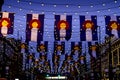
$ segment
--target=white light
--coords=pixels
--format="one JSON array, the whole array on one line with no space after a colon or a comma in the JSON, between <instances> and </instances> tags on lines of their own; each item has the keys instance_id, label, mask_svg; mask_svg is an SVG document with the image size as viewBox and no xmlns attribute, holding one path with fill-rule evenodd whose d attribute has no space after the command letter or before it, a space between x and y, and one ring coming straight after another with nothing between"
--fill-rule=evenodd
<instances>
[{"instance_id":1,"label":"white light","mask_svg":"<svg viewBox=\"0 0 120 80\"><path fill-rule=\"evenodd\" d=\"M55 15L55 12L52 13Z\"/></svg>"},{"instance_id":2,"label":"white light","mask_svg":"<svg viewBox=\"0 0 120 80\"><path fill-rule=\"evenodd\" d=\"M105 6L105 3L101 4L104 6Z\"/></svg>"},{"instance_id":3,"label":"white light","mask_svg":"<svg viewBox=\"0 0 120 80\"><path fill-rule=\"evenodd\" d=\"M118 14L114 13L114 17L115 16Z\"/></svg>"},{"instance_id":4,"label":"white light","mask_svg":"<svg viewBox=\"0 0 120 80\"><path fill-rule=\"evenodd\" d=\"M44 6L43 2L41 5L42 6Z\"/></svg>"},{"instance_id":5,"label":"white light","mask_svg":"<svg viewBox=\"0 0 120 80\"><path fill-rule=\"evenodd\" d=\"M119 8L120 10L120 5Z\"/></svg>"},{"instance_id":6,"label":"white light","mask_svg":"<svg viewBox=\"0 0 120 80\"><path fill-rule=\"evenodd\" d=\"M87 15L89 12L86 12Z\"/></svg>"},{"instance_id":7,"label":"white light","mask_svg":"<svg viewBox=\"0 0 120 80\"><path fill-rule=\"evenodd\" d=\"M33 12L33 10L29 11L32 12Z\"/></svg>"},{"instance_id":8,"label":"white light","mask_svg":"<svg viewBox=\"0 0 120 80\"><path fill-rule=\"evenodd\" d=\"M44 14L44 11L41 13Z\"/></svg>"},{"instance_id":9,"label":"white light","mask_svg":"<svg viewBox=\"0 0 120 80\"><path fill-rule=\"evenodd\" d=\"M78 13L75 13L76 16Z\"/></svg>"},{"instance_id":10,"label":"white light","mask_svg":"<svg viewBox=\"0 0 120 80\"><path fill-rule=\"evenodd\" d=\"M116 3L117 3L117 0L113 1Z\"/></svg>"},{"instance_id":11,"label":"white light","mask_svg":"<svg viewBox=\"0 0 120 80\"><path fill-rule=\"evenodd\" d=\"M110 11L110 9L107 10Z\"/></svg>"},{"instance_id":12,"label":"white light","mask_svg":"<svg viewBox=\"0 0 120 80\"><path fill-rule=\"evenodd\" d=\"M56 7L56 5L53 6Z\"/></svg>"},{"instance_id":13,"label":"white light","mask_svg":"<svg viewBox=\"0 0 120 80\"><path fill-rule=\"evenodd\" d=\"M56 76L52 77L46 77L46 79L67 79L67 77L65 76Z\"/></svg>"},{"instance_id":14,"label":"white light","mask_svg":"<svg viewBox=\"0 0 120 80\"><path fill-rule=\"evenodd\" d=\"M29 2L30 5L33 3Z\"/></svg>"},{"instance_id":15,"label":"white light","mask_svg":"<svg viewBox=\"0 0 120 80\"><path fill-rule=\"evenodd\" d=\"M65 16L67 13L64 13Z\"/></svg>"},{"instance_id":16,"label":"white light","mask_svg":"<svg viewBox=\"0 0 120 80\"><path fill-rule=\"evenodd\" d=\"M17 78L15 78L15 80L20 80Z\"/></svg>"},{"instance_id":17,"label":"white light","mask_svg":"<svg viewBox=\"0 0 120 80\"><path fill-rule=\"evenodd\" d=\"M8 8L11 8L11 6L8 6Z\"/></svg>"},{"instance_id":18,"label":"white light","mask_svg":"<svg viewBox=\"0 0 120 80\"><path fill-rule=\"evenodd\" d=\"M20 8L19 10L21 11L23 9Z\"/></svg>"},{"instance_id":19,"label":"white light","mask_svg":"<svg viewBox=\"0 0 120 80\"><path fill-rule=\"evenodd\" d=\"M16 1L19 3L20 1L21 0Z\"/></svg>"},{"instance_id":20,"label":"white light","mask_svg":"<svg viewBox=\"0 0 120 80\"><path fill-rule=\"evenodd\" d=\"M99 13L101 11L96 11Z\"/></svg>"},{"instance_id":21,"label":"white light","mask_svg":"<svg viewBox=\"0 0 120 80\"><path fill-rule=\"evenodd\" d=\"M79 8L82 6L78 5L78 9Z\"/></svg>"},{"instance_id":22,"label":"white light","mask_svg":"<svg viewBox=\"0 0 120 80\"><path fill-rule=\"evenodd\" d=\"M94 5L89 6L92 8L93 6Z\"/></svg>"},{"instance_id":23,"label":"white light","mask_svg":"<svg viewBox=\"0 0 120 80\"><path fill-rule=\"evenodd\" d=\"M69 7L67 4L66 7Z\"/></svg>"}]
</instances>

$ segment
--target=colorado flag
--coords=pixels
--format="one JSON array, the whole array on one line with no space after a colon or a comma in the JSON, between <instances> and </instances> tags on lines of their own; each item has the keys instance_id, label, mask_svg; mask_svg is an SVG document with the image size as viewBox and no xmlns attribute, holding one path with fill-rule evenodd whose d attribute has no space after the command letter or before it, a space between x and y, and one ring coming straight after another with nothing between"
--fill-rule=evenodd
<instances>
[{"instance_id":1,"label":"colorado flag","mask_svg":"<svg viewBox=\"0 0 120 80\"><path fill-rule=\"evenodd\" d=\"M5 12L1 12L0 15L0 36L7 36L7 34L13 34L13 30L14 22L14 13Z\"/></svg>"},{"instance_id":2,"label":"colorado flag","mask_svg":"<svg viewBox=\"0 0 120 80\"><path fill-rule=\"evenodd\" d=\"M33 41L38 42L38 43L43 40L43 36L44 22L44 15L40 14L42 15L38 14L27 14L27 19L26 32L26 42Z\"/></svg>"},{"instance_id":3,"label":"colorado flag","mask_svg":"<svg viewBox=\"0 0 120 80\"><path fill-rule=\"evenodd\" d=\"M80 37L81 41L93 41L98 40L97 31L97 16L80 16Z\"/></svg>"},{"instance_id":4,"label":"colorado flag","mask_svg":"<svg viewBox=\"0 0 120 80\"><path fill-rule=\"evenodd\" d=\"M72 26L72 16L70 15L55 15L55 19L54 32L54 37L56 41L64 40L68 40L67 41L71 38Z\"/></svg>"},{"instance_id":5,"label":"colorado flag","mask_svg":"<svg viewBox=\"0 0 120 80\"><path fill-rule=\"evenodd\" d=\"M106 30L106 34L110 36L112 33L116 38L120 38L120 16L105 16L105 22Z\"/></svg>"}]
</instances>

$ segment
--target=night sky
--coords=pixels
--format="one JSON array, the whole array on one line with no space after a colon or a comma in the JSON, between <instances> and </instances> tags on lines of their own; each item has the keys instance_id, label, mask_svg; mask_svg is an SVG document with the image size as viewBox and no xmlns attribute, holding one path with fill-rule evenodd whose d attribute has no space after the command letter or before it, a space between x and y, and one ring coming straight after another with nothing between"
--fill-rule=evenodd
<instances>
[{"instance_id":1,"label":"night sky","mask_svg":"<svg viewBox=\"0 0 120 80\"><path fill-rule=\"evenodd\" d=\"M54 35L54 15L57 14L61 14L72 15L72 36L70 40L69 41L65 41L66 47L66 53L69 53L70 49L70 42L73 41L77 42L80 41L80 30L79 32L80 26L79 19L79 15L83 15L88 16L93 15L97 15L97 18L98 26L100 26L100 32L98 28L99 39L102 43L104 41L105 33L105 22L104 17L105 15L109 15L113 16L120 15L120 0L5 0L4 4L2 8L2 11L5 11L15 13L14 28L14 32L12 35L8 35L8 37L16 38L22 38L23 43L25 41L25 37L26 21L26 14L30 14L34 13L41 14L45 14L44 33L44 41L48 41L49 39L49 53L52 53L53 49ZM36 47L35 49L36 42L32 42L31 41L30 46L34 48L30 51L36 52ZM83 52L84 54L86 50L85 49L86 47L84 46L86 43L87 42L83 42L83 47L84 47Z\"/></svg>"}]
</instances>

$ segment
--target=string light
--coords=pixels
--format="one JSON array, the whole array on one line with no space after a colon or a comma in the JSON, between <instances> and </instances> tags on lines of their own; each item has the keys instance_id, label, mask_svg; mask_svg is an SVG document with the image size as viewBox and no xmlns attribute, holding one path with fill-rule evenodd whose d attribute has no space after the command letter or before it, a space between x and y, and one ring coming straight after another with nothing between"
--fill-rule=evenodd
<instances>
[{"instance_id":1,"label":"string light","mask_svg":"<svg viewBox=\"0 0 120 80\"><path fill-rule=\"evenodd\" d=\"M86 12L87 15L89 12Z\"/></svg>"},{"instance_id":2,"label":"string light","mask_svg":"<svg viewBox=\"0 0 120 80\"><path fill-rule=\"evenodd\" d=\"M43 14L46 12L42 11L42 15Z\"/></svg>"},{"instance_id":3,"label":"string light","mask_svg":"<svg viewBox=\"0 0 120 80\"><path fill-rule=\"evenodd\" d=\"M78 13L75 13L76 16Z\"/></svg>"},{"instance_id":4,"label":"string light","mask_svg":"<svg viewBox=\"0 0 120 80\"><path fill-rule=\"evenodd\" d=\"M120 5L119 8L120 10Z\"/></svg>"},{"instance_id":5,"label":"string light","mask_svg":"<svg viewBox=\"0 0 120 80\"><path fill-rule=\"evenodd\" d=\"M41 5L42 6L44 6L43 2Z\"/></svg>"},{"instance_id":6,"label":"string light","mask_svg":"<svg viewBox=\"0 0 120 80\"><path fill-rule=\"evenodd\" d=\"M29 11L32 12L33 12L33 10Z\"/></svg>"},{"instance_id":7,"label":"string light","mask_svg":"<svg viewBox=\"0 0 120 80\"><path fill-rule=\"evenodd\" d=\"M30 5L33 3L29 2L29 6Z\"/></svg>"},{"instance_id":8,"label":"string light","mask_svg":"<svg viewBox=\"0 0 120 80\"><path fill-rule=\"evenodd\" d=\"M95 10L88 11L91 12L97 11L95 12L99 11L97 12L101 11L111 9L109 10L114 9L119 7L117 6L113 7L104 9L106 8L103 9ZM79 13L79 11L69 11L66 13L70 13L74 14L74 12ZM12 5L12 7L16 8L20 8L20 7ZM52 13L56 11L44 11L49 13L53 12ZM82 10L84 11L80 11L81 13L85 13L87 11ZM64 13L64 11L62 12L63 11L59 12L59 11L56 13ZM24 10L32 10L30 9L24 8ZM34 11L41 11L39 10L35 10L34 8Z\"/></svg>"},{"instance_id":9,"label":"string light","mask_svg":"<svg viewBox=\"0 0 120 80\"><path fill-rule=\"evenodd\" d=\"M16 1L19 3L20 3L20 0Z\"/></svg>"},{"instance_id":10,"label":"string light","mask_svg":"<svg viewBox=\"0 0 120 80\"><path fill-rule=\"evenodd\" d=\"M105 3L101 4L104 6L105 6Z\"/></svg>"},{"instance_id":11,"label":"string light","mask_svg":"<svg viewBox=\"0 0 120 80\"><path fill-rule=\"evenodd\" d=\"M8 6L8 8L11 8L11 6Z\"/></svg>"},{"instance_id":12,"label":"string light","mask_svg":"<svg viewBox=\"0 0 120 80\"><path fill-rule=\"evenodd\" d=\"M101 11L98 10L97 12L99 13Z\"/></svg>"},{"instance_id":13,"label":"string light","mask_svg":"<svg viewBox=\"0 0 120 80\"><path fill-rule=\"evenodd\" d=\"M79 8L82 6L78 5L78 9Z\"/></svg>"},{"instance_id":14,"label":"string light","mask_svg":"<svg viewBox=\"0 0 120 80\"><path fill-rule=\"evenodd\" d=\"M23 9L20 8L19 10L21 11Z\"/></svg>"},{"instance_id":15,"label":"string light","mask_svg":"<svg viewBox=\"0 0 120 80\"><path fill-rule=\"evenodd\" d=\"M55 12L53 12L53 15L55 15Z\"/></svg>"},{"instance_id":16,"label":"string light","mask_svg":"<svg viewBox=\"0 0 120 80\"><path fill-rule=\"evenodd\" d=\"M110 9L107 10L110 11Z\"/></svg>"},{"instance_id":17,"label":"string light","mask_svg":"<svg viewBox=\"0 0 120 80\"><path fill-rule=\"evenodd\" d=\"M56 5L53 6L56 7Z\"/></svg>"},{"instance_id":18,"label":"string light","mask_svg":"<svg viewBox=\"0 0 120 80\"><path fill-rule=\"evenodd\" d=\"M70 6L66 5L67 8Z\"/></svg>"},{"instance_id":19,"label":"string light","mask_svg":"<svg viewBox=\"0 0 120 80\"><path fill-rule=\"evenodd\" d=\"M113 1L116 3L117 3L117 0Z\"/></svg>"},{"instance_id":20,"label":"string light","mask_svg":"<svg viewBox=\"0 0 120 80\"><path fill-rule=\"evenodd\" d=\"M93 8L93 5L89 6L92 8Z\"/></svg>"}]
</instances>

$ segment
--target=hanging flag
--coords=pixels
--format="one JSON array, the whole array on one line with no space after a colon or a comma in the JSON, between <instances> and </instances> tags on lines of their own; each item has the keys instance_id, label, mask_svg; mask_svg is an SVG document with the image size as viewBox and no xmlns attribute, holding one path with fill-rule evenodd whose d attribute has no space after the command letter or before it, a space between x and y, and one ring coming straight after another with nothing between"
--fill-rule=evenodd
<instances>
[{"instance_id":1,"label":"hanging flag","mask_svg":"<svg viewBox=\"0 0 120 80\"><path fill-rule=\"evenodd\" d=\"M97 16L91 16L90 18L86 16L80 16L80 37L81 41L93 41L98 40L97 31Z\"/></svg>"},{"instance_id":2,"label":"hanging flag","mask_svg":"<svg viewBox=\"0 0 120 80\"><path fill-rule=\"evenodd\" d=\"M80 65L81 64L85 64L86 63L85 60L86 60L84 55L81 55L79 58Z\"/></svg>"},{"instance_id":3,"label":"hanging flag","mask_svg":"<svg viewBox=\"0 0 120 80\"><path fill-rule=\"evenodd\" d=\"M53 63L58 62L60 60L60 56L55 54L56 53L53 53L52 60Z\"/></svg>"},{"instance_id":4,"label":"hanging flag","mask_svg":"<svg viewBox=\"0 0 120 80\"><path fill-rule=\"evenodd\" d=\"M82 44L81 42L71 42L71 51L72 55L75 55L76 53L80 54L78 56L82 55L81 54Z\"/></svg>"},{"instance_id":5,"label":"hanging flag","mask_svg":"<svg viewBox=\"0 0 120 80\"><path fill-rule=\"evenodd\" d=\"M90 56L94 58L97 58L99 55L97 49L98 51L97 46L98 42L95 42L95 44L93 44L90 42L88 42L89 52Z\"/></svg>"},{"instance_id":6,"label":"hanging flag","mask_svg":"<svg viewBox=\"0 0 120 80\"><path fill-rule=\"evenodd\" d=\"M39 42L41 43L37 44L37 51L41 53L43 55L45 55L47 53L48 49L48 41L43 41L45 42L41 41Z\"/></svg>"},{"instance_id":7,"label":"hanging flag","mask_svg":"<svg viewBox=\"0 0 120 80\"><path fill-rule=\"evenodd\" d=\"M14 20L14 13L5 12L1 12L0 15L0 36L7 36L7 34L13 34Z\"/></svg>"},{"instance_id":8,"label":"hanging flag","mask_svg":"<svg viewBox=\"0 0 120 80\"><path fill-rule=\"evenodd\" d=\"M28 45L25 43L21 43L21 53L28 53Z\"/></svg>"},{"instance_id":9,"label":"hanging flag","mask_svg":"<svg viewBox=\"0 0 120 80\"><path fill-rule=\"evenodd\" d=\"M65 42L56 42L55 40L54 45L54 53L58 55L60 55L65 53Z\"/></svg>"},{"instance_id":10,"label":"hanging flag","mask_svg":"<svg viewBox=\"0 0 120 80\"><path fill-rule=\"evenodd\" d=\"M27 19L26 32L26 42L28 43L30 41L34 41L40 43L38 42L43 41L43 36L44 22L44 15L40 14L27 14Z\"/></svg>"},{"instance_id":11,"label":"hanging flag","mask_svg":"<svg viewBox=\"0 0 120 80\"><path fill-rule=\"evenodd\" d=\"M65 59L67 62L71 62L72 58L72 55L66 54L65 55Z\"/></svg>"},{"instance_id":12,"label":"hanging flag","mask_svg":"<svg viewBox=\"0 0 120 80\"><path fill-rule=\"evenodd\" d=\"M120 16L105 16L105 22L106 30L106 34L110 36L113 34L116 38L120 38Z\"/></svg>"},{"instance_id":13,"label":"hanging flag","mask_svg":"<svg viewBox=\"0 0 120 80\"><path fill-rule=\"evenodd\" d=\"M71 38L72 30L72 16L70 15L55 15L55 23L54 27L55 25L54 30L54 37L56 41L64 40L68 40L67 41Z\"/></svg>"}]
</instances>

